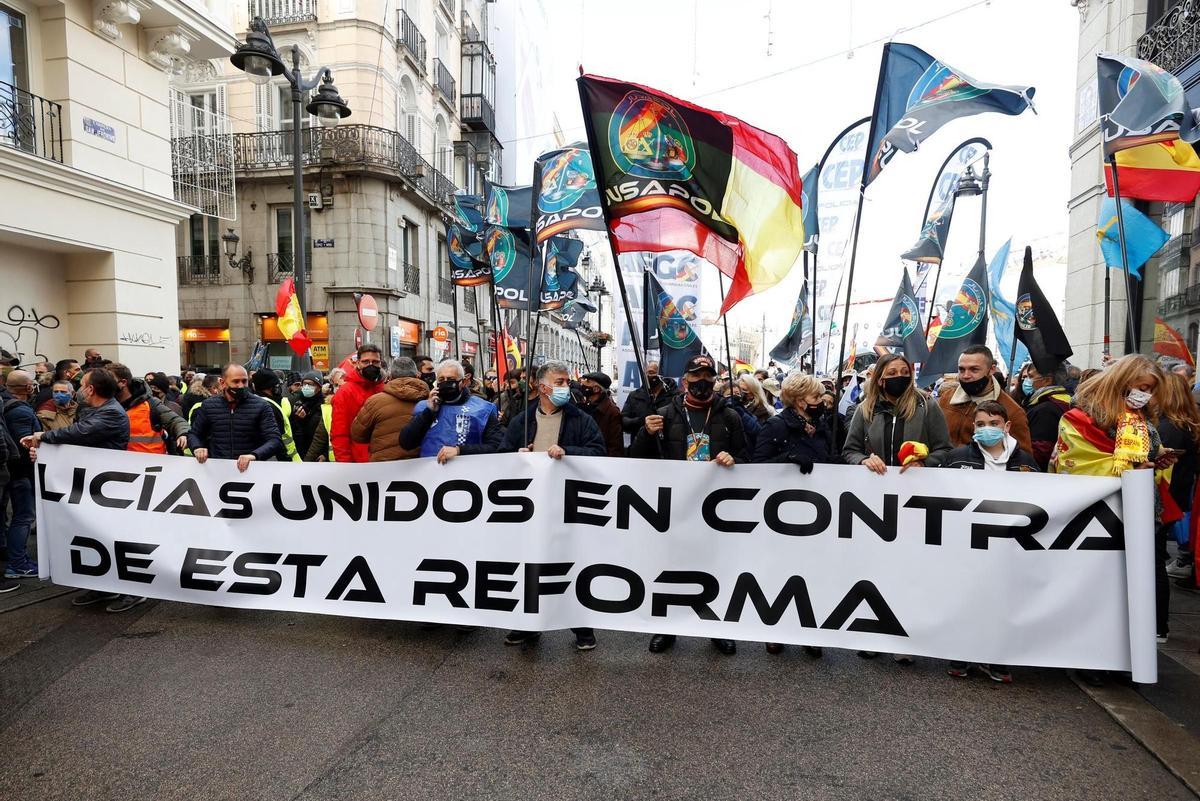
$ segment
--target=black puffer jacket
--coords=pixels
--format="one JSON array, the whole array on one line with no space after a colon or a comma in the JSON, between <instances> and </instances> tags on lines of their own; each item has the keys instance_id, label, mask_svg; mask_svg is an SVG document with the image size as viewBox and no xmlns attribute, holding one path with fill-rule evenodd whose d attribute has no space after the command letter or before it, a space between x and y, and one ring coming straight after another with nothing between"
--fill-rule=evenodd
<instances>
[{"instance_id":1,"label":"black puffer jacket","mask_svg":"<svg viewBox=\"0 0 1200 801\"><path fill-rule=\"evenodd\" d=\"M753 461L757 463L775 463L812 464L843 463L833 446L833 425L831 412L814 418L812 425L813 433L808 433L809 423L790 407L766 421L758 435Z\"/></svg>"},{"instance_id":2,"label":"black puffer jacket","mask_svg":"<svg viewBox=\"0 0 1200 801\"><path fill-rule=\"evenodd\" d=\"M279 428L271 404L258 396L248 395L234 407L222 395L206 398L193 415L191 429L188 434L189 446L193 452L200 448L207 448L211 459L235 459L244 454L253 454L260 462L275 456L284 457L285 453Z\"/></svg>"},{"instance_id":3,"label":"black puffer jacket","mask_svg":"<svg viewBox=\"0 0 1200 801\"><path fill-rule=\"evenodd\" d=\"M662 458L685 461L689 423L683 395L679 394L653 412L664 417L664 422L661 457L656 436L648 433L644 426L639 430L631 447L631 456L642 458ZM709 435L709 458L713 459L722 452L727 452L739 463L747 462L746 443L740 415L721 398L715 396L706 430Z\"/></svg>"}]
</instances>

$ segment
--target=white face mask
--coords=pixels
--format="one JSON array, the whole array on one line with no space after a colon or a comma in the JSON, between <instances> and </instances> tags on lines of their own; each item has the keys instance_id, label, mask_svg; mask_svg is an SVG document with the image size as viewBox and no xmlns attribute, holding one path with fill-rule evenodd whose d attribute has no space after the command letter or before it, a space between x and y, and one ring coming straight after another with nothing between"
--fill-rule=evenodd
<instances>
[{"instance_id":1,"label":"white face mask","mask_svg":"<svg viewBox=\"0 0 1200 801\"><path fill-rule=\"evenodd\" d=\"M1126 404L1130 409L1139 410L1146 406L1153 397L1152 393L1145 392L1137 389L1130 389L1127 394L1126 399Z\"/></svg>"}]
</instances>

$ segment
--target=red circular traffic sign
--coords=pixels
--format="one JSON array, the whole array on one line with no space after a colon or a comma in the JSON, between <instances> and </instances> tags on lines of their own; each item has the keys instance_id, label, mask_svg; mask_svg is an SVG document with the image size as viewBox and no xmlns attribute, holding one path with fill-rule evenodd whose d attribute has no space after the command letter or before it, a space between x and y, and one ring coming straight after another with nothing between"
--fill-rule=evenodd
<instances>
[{"instance_id":1,"label":"red circular traffic sign","mask_svg":"<svg viewBox=\"0 0 1200 801\"><path fill-rule=\"evenodd\" d=\"M364 294L359 298L358 305L358 318L363 329L369 332L375 329L378 322L378 307L374 298L369 294Z\"/></svg>"}]
</instances>

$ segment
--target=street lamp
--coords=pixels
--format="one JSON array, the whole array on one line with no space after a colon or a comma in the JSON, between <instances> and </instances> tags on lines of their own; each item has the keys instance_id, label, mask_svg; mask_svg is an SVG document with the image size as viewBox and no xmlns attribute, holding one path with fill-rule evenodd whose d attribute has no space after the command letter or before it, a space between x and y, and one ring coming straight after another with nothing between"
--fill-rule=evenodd
<instances>
[{"instance_id":1,"label":"street lamp","mask_svg":"<svg viewBox=\"0 0 1200 801\"><path fill-rule=\"evenodd\" d=\"M253 282L252 250L248 249L247 254L241 259L237 259L240 238L232 228L228 228L226 233L221 236L225 255L231 268L242 271L247 277L248 281Z\"/></svg>"},{"instance_id":2,"label":"street lamp","mask_svg":"<svg viewBox=\"0 0 1200 801\"><path fill-rule=\"evenodd\" d=\"M588 293L595 293L597 298L597 334L602 333L603 326L602 309L602 305L603 297L609 294L606 286L601 276L597 273L588 289ZM597 355L597 368L599 370L602 358L603 338L597 337L596 341ZM585 265L590 264L590 255L584 255Z\"/></svg>"},{"instance_id":3,"label":"street lamp","mask_svg":"<svg viewBox=\"0 0 1200 801\"><path fill-rule=\"evenodd\" d=\"M332 127L352 112L336 90L329 67L320 67L311 79L306 79L300 69L300 52L297 44L291 47L292 67L286 65L275 45L265 21L259 16L251 21L246 40L230 57L231 64L246 73L252 83L263 86L281 74L292 88L293 226L293 279L302 319L307 320L306 285L307 272L303 207L303 169L301 107L304 95L319 86L316 96L305 108L308 113L317 117L322 127ZM310 355L293 357L293 370L308 371L311 364Z\"/></svg>"}]
</instances>

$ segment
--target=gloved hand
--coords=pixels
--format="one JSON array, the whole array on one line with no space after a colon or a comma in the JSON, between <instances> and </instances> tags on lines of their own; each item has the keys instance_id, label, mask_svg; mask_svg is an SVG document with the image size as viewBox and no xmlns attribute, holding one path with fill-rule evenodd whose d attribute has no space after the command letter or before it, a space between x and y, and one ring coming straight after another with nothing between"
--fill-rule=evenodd
<instances>
[{"instance_id":1,"label":"gloved hand","mask_svg":"<svg viewBox=\"0 0 1200 801\"><path fill-rule=\"evenodd\" d=\"M814 462L812 459L801 456L793 458L793 463L799 467L801 473L806 475L811 474L814 468Z\"/></svg>"}]
</instances>

